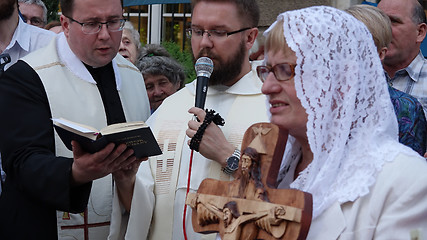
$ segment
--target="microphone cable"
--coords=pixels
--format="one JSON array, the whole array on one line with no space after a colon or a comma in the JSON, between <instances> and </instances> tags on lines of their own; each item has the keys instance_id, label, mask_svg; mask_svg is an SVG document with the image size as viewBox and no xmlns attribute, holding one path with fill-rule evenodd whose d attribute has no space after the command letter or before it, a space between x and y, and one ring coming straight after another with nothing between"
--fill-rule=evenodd
<instances>
[{"instance_id":1,"label":"microphone cable","mask_svg":"<svg viewBox=\"0 0 427 240\"><path fill-rule=\"evenodd\" d=\"M223 118L217 112L216 114L214 110L207 110L206 108L206 114L202 124L200 126L196 133L193 137L190 142L190 146L191 152L189 165L188 178L187 184L186 199L189 192L192 166L194 150L199 151L199 145L200 143L205 130L210 123L212 122L218 126L224 126L225 122ZM187 205L185 203L184 206L183 225L184 239L187 240L185 224L186 216Z\"/></svg>"},{"instance_id":2,"label":"microphone cable","mask_svg":"<svg viewBox=\"0 0 427 240\"><path fill-rule=\"evenodd\" d=\"M187 197L187 196L189 192L190 187L191 173L192 169L192 165L194 150L191 150L191 152L189 166L188 176L187 187L185 201ZM186 220L187 204L184 204L183 219L183 229L184 239L187 240L188 240L186 232Z\"/></svg>"}]
</instances>

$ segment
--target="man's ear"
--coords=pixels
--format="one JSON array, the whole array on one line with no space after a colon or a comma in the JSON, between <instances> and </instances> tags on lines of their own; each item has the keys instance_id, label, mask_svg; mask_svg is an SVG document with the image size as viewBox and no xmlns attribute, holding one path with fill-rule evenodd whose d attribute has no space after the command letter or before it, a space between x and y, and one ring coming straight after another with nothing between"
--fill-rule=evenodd
<instances>
[{"instance_id":1,"label":"man's ear","mask_svg":"<svg viewBox=\"0 0 427 240\"><path fill-rule=\"evenodd\" d=\"M253 45L259 32L258 28L254 27L255 28L252 28L246 31L250 32L249 33L247 37L246 45L247 49L253 48L252 47Z\"/></svg>"},{"instance_id":2,"label":"man's ear","mask_svg":"<svg viewBox=\"0 0 427 240\"><path fill-rule=\"evenodd\" d=\"M70 23L68 18L63 15L61 15L60 18L61 25L64 33L67 38L68 38L69 31L69 27Z\"/></svg>"},{"instance_id":3,"label":"man's ear","mask_svg":"<svg viewBox=\"0 0 427 240\"><path fill-rule=\"evenodd\" d=\"M424 39L426 35L427 30L427 26L426 23L420 23L422 24L418 24L418 29L417 27L418 32L417 39L417 43L421 43Z\"/></svg>"}]
</instances>

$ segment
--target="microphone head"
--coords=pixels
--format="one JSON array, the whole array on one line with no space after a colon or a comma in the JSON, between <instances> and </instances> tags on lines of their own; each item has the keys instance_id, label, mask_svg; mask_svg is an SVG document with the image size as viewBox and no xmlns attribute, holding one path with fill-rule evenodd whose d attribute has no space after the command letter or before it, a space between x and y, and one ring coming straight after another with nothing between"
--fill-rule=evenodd
<instances>
[{"instance_id":1,"label":"microphone head","mask_svg":"<svg viewBox=\"0 0 427 240\"><path fill-rule=\"evenodd\" d=\"M210 58L206 57L201 57L196 61L195 65L195 69L197 76L197 77L201 76L205 77L210 78L211 75L213 71L213 62Z\"/></svg>"}]
</instances>

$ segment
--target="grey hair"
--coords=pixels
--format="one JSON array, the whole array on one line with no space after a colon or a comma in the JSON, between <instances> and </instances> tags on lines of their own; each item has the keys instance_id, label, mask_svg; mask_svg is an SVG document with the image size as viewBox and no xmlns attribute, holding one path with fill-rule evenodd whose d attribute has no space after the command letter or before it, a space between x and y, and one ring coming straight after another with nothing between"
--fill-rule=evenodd
<instances>
[{"instance_id":1,"label":"grey hair","mask_svg":"<svg viewBox=\"0 0 427 240\"><path fill-rule=\"evenodd\" d=\"M165 48L158 44L146 44L142 49L138 60L136 65L143 75L147 74L152 75L163 75L174 85L178 84L180 88L183 86L185 78L185 73L182 65L172 58L171 58L169 54Z\"/></svg>"},{"instance_id":2,"label":"grey hair","mask_svg":"<svg viewBox=\"0 0 427 240\"><path fill-rule=\"evenodd\" d=\"M123 29L123 30L127 30L130 31L131 35L136 46L138 51L138 53L141 49L140 35L138 31L136 30L131 22L127 21L126 21L124 26Z\"/></svg>"},{"instance_id":3,"label":"grey hair","mask_svg":"<svg viewBox=\"0 0 427 240\"><path fill-rule=\"evenodd\" d=\"M19 3L32 4L34 4L38 6L42 7L43 11L43 21L45 25L47 22L47 10L46 6L43 1L39 0L18 0Z\"/></svg>"}]
</instances>

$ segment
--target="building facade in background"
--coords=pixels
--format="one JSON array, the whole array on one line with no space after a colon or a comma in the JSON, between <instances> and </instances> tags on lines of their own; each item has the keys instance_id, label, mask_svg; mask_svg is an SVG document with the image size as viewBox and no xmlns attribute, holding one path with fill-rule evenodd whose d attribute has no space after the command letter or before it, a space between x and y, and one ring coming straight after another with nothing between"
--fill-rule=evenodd
<instances>
[{"instance_id":1,"label":"building facade in background","mask_svg":"<svg viewBox=\"0 0 427 240\"><path fill-rule=\"evenodd\" d=\"M181 3L179 4L158 4L133 6L125 7L125 17L132 22L136 29L139 29L142 44L151 43L159 43L165 41L172 41L178 43L182 49L190 49L190 42L185 35L185 29L190 27L191 21L191 8L189 3ZM261 10L260 26L261 31L265 30L268 26L276 20L277 15L285 11L318 5L326 5L335 7L341 9L345 9L352 5L362 3L364 0L307 0L303 1L297 0L257 0ZM368 0L367 2L377 3L377 0Z\"/></svg>"}]
</instances>

